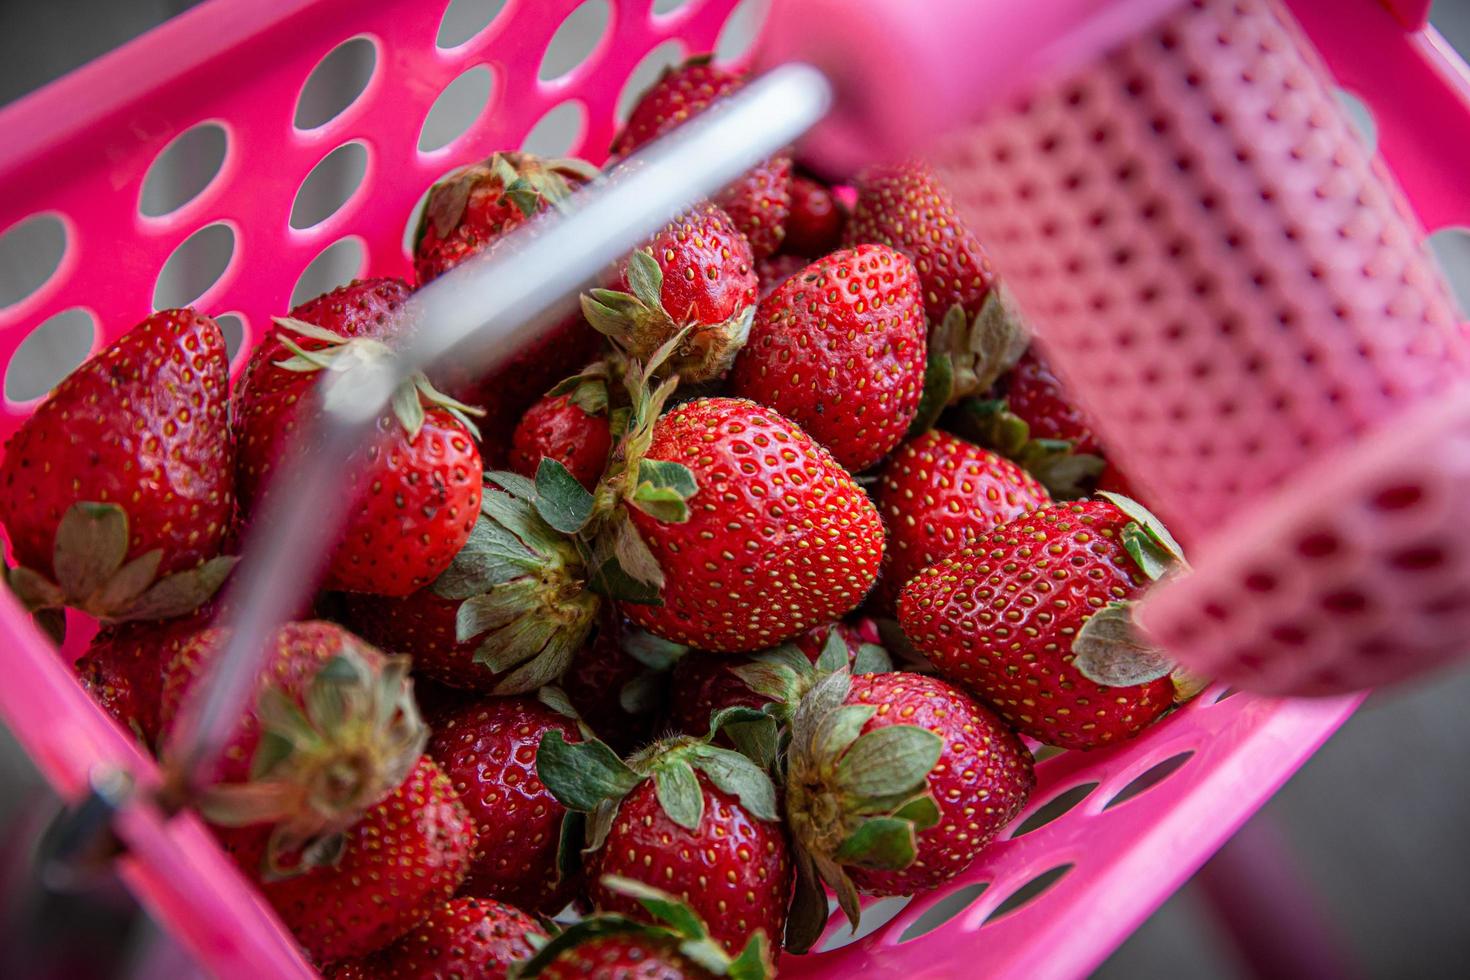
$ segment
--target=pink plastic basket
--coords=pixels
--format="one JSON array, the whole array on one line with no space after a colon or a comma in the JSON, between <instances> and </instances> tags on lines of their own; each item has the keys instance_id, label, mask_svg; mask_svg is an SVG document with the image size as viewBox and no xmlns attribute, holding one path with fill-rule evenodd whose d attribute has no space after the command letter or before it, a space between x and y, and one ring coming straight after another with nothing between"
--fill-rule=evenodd
<instances>
[{"instance_id":1,"label":"pink plastic basket","mask_svg":"<svg viewBox=\"0 0 1470 980\"><path fill-rule=\"evenodd\" d=\"M405 275L404 229L426 185L454 165L521 142L548 113L577 112L584 123L568 150L599 161L613 134L618 94L642 59L671 38L689 53L712 49L737 6L732 0L587 0L609 11L605 32L581 62L557 78L541 79L544 52L579 0L517 0L485 4L488 26L450 49L435 44L446 4L414 0L284 0L274 3L215 0L0 113L0 234L42 214L56 217L65 231L64 258L46 283L0 312L0 359L7 363L38 325L64 310L83 310L96 325L91 350L98 349L150 311L156 280L167 261L204 227L222 226L233 239L232 258L194 303L210 314L236 313L244 325L244 349L270 315L284 311L301 271L335 242L355 238L366 256L358 273ZM1131 743L1091 755L1065 754L1041 762L1035 800L1009 833L962 878L936 893L883 904L892 921L846 946L847 927L832 924L826 953L783 961L788 976L1080 976L1098 963L1264 801L1354 709L1356 697L1294 702L1215 689ZM1427 2L1378 5L1371 0L1300 0L1291 5L1332 69L1376 112L1383 151L1421 221L1432 228L1470 219L1470 196L1459 184L1470 149L1463 141L1470 101L1464 68L1424 23ZM118 865L129 886L208 971L222 977L313 976L291 941L192 815L164 820L143 793L122 809L116 826L129 851ZM80 689L69 670L11 601L0 600L7 683L0 686L0 712L59 794L76 800L99 771L126 769L145 788L158 780L155 767ZM144 216L139 207L148 170L175 138L201 124L219 125L228 141L221 169L193 198L164 216ZM332 51L356 38L374 48L374 67L364 89L331 120L304 131L292 123L307 78ZM319 163L347 142L361 146L368 162L362 183L334 213L306 229L288 221L298 190ZM439 93L476 66L486 66L494 79L484 111L461 136L432 153L416 149L421 125ZM7 435L33 406L5 401L0 426ZM964 897L963 910L934 927L928 912ZM1019 906L1006 900L1038 878L1050 886Z\"/></svg>"}]
</instances>

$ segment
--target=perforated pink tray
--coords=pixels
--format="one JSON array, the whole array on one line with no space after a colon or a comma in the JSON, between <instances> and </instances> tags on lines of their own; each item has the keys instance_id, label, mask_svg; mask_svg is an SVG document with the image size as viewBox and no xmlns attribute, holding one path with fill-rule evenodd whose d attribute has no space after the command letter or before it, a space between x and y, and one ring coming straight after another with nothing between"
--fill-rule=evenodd
<instances>
[{"instance_id":1,"label":"perforated pink tray","mask_svg":"<svg viewBox=\"0 0 1470 980\"><path fill-rule=\"evenodd\" d=\"M580 63L557 79L538 79L544 52L577 0L508 0L480 32L447 51L435 46L445 3L426 0L215 0L0 113L0 235L39 215L54 215L66 232L65 258L46 282L0 313L0 361L7 363L39 323L78 308L95 322L94 351L149 312L159 270L199 229L222 224L234 240L232 258L195 302L210 314L235 313L244 321L245 346L270 315L284 311L301 270L334 243L352 237L364 247L363 274L399 275L409 270L402 244L410 213L428 183L457 163L520 144L541 118L567 104L585 120L569 150L599 161L614 131L616 100L635 65L664 41L678 38L688 54L711 49L736 5L732 0L693 0L657 15L650 0L589 0L610 12L605 32ZM1062 816L993 847L966 876L939 893L914 898L887 926L835 951L784 961L789 975L1074 977L1094 966L1271 794L1352 711L1356 698L1289 702L1240 694L1218 702L1218 687L1132 743L1091 755L1064 754L1041 763L1035 801L1016 826L1059 796L1083 797ZM1368 0L1299 0L1295 7L1335 71L1376 111L1384 149L1430 228L1466 218L1464 193L1445 184L1446 172L1465 173L1466 146L1401 137L1397 122L1436 110L1463 122L1467 103L1462 68L1422 22L1428 3L1399 3L1396 15ZM288 938L192 816L162 822L151 806L125 808L118 826L131 851L119 864L128 884L206 969L222 977L312 976ZM62 796L81 796L94 766L121 766L149 784L157 772L74 682L68 669L8 599L0 599L0 638L8 681L0 687L0 713ZM228 144L222 169L196 196L168 215L149 219L138 212L144 177L171 140L206 122L221 126ZM364 90L337 117L307 132L292 125L299 96L314 68L338 46L356 37L373 46L376 62ZM320 160L349 141L362 145L369 162L360 186L333 215L302 231L288 223L296 192ZM416 149L422 123L439 93L463 73L484 64L494 77L486 109L462 136L430 154ZM932 931L912 938L935 905L985 884L971 904ZM1015 890L1045 874L1052 885L1028 903L986 921ZM8 434L33 405L4 402L0 430ZM1158 783L1132 796L1129 784L1169 760ZM840 943L847 930L834 924L828 943ZM1458 153L1450 172L1435 157Z\"/></svg>"}]
</instances>

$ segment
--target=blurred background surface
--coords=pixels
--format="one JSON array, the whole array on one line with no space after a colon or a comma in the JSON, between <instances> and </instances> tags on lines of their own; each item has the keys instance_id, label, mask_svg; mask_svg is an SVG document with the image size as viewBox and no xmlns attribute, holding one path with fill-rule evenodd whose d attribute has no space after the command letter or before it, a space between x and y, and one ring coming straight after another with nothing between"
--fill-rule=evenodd
<instances>
[{"instance_id":1,"label":"blurred background surface","mask_svg":"<svg viewBox=\"0 0 1470 980\"><path fill-rule=\"evenodd\" d=\"M1465 762L1470 733L1470 668L1373 697L1211 864L1164 905L1097 972L1107 980L1302 976L1314 968L1376 978L1463 978L1470 955L1470 771ZM0 978L173 977L190 975L190 967L115 885L102 882L79 895L49 895L35 878L31 858L36 838L56 806L28 762L0 727ZM0 0L0 104L8 103L194 5L186 0ZM3 381L11 397L35 397L85 357L91 329L61 322L41 332ZM445 144L473 121L485 99L484 86L468 73L434 106L420 139L425 148ZM362 162L348 154L321 172L298 206L301 227L313 223L313 207L328 213L362 180ZM15 236L0 239L0 300L35 277L44 247ZM162 199L211 175L211 149L206 136L166 165L156 189ZM1218 914L1222 896L1240 913L1272 916L1278 935L1266 936L1255 922L1256 941L1274 940L1251 953L1231 941L1230 918ZM186 262L171 263L159 291L190 295L190 283L222 263L207 244ZM1463 52L1470 51L1470 0L1437 0L1432 21ZM355 89L367 67L346 46L320 85L324 105ZM298 301L342 283L357 262L346 256L315 263L297 288ZM1436 243L1464 303L1470 292L1470 235L1452 235ZM480 23L506 0L455 0L445 30L458 18ZM557 37L575 51L604 27L590 11L586 23ZM567 143L554 120L533 147L552 153ZM1253 896L1234 876L1250 866L1265 874ZM664 63L653 57L640 69L651 82ZM1277 916L1271 899L1284 899L1295 917ZM728 38L732 47L748 42L748 31Z\"/></svg>"}]
</instances>

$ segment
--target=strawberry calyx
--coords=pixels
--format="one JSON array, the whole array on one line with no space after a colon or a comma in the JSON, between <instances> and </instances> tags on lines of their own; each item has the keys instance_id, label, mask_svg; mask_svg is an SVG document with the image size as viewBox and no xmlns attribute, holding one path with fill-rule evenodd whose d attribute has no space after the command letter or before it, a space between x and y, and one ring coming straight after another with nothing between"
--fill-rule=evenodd
<instances>
[{"instance_id":1,"label":"strawberry calyx","mask_svg":"<svg viewBox=\"0 0 1470 980\"><path fill-rule=\"evenodd\" d=\"M500 201L510 201L526 218L534 214L545 204L560 208L570 196L577 182L589 181L599 176L601 171L586 162L571 158L541 158L532 154L509 152L496 152L486 160L460 168L439 181L431 188L424 212L415 231L415 251L431 226L440 238L447 238L460 224L472 194L478 187L494 182L500 186Z\"/></svg>"},{"instance_id":2,"label":"strawberry calyx","mask_svg":"<svg viewBox=\"0 0 1470 980\"><path fill-rule=\"evenodd\" d=\"M786 814L796 851L797 885L787 929L786 947L803 953L817 940L826 922L827 908L823 883L830 887L855 930L862 915L857 890L845 867L898 870L911 866L917 854L917 834L939 822L939 807L927 788L927 778L942 754L944 740L931 731L915 725L890 725L862 734L862 728L878 711L877 705L844 703L851 689L851 673L841 669L819 680L801 701L792 716L786 778Z\"/></svg>"},{"instance_id":3,"label":"strawberry calyx","mask_svg":"<svg viewBox=\"0 0 1470 980\"><path fill-rule=\"evenodd\" d=\"M128 512L114 503L78 502L67 509L57 526L53 555L54 582L41 572L22 566L7 569L7 583L23 604L59 643L64 626L63 607L71 606L108 623L175 618L193 613L216 593L239 559L235 556L216 556L191 569L158 578L163 551L157 548L127 561L130 538Z\"/></svg>"},{"instance_id":4,"label":"strawberry calyx","mask_svg":"<svg viewBox=\"0 0 1470 980\"><path fill-rule=\"evenodd\" d=\"M765 980L775 976L769 939L761 929L756 929L738 956L732 957L712 938L706 925L693 909L673 895L635 880L607 874L600 881L608 889L637 900L654 921L646 922L615 913L603 913L583 918L551 938L527 937L538 948L532 957L514 965L511 975L518 978L534 978L563 954L591 940L614 936L624 936L673 949L717 977L726 977L732 980Z\"/></svg>"},{"instance_id":5,"label":"strawberry calyx","mask_svg":"<svg viewBox=\"0 0 1470 980\"><path fill-rule=\"evenodd\" d=\"M968 440L1008 458L1022 467L1043 484L1054 499L1061 501L1083 498L1105 469L1106 461L1099 455L1076 452L1074 441L1031 437L1029 424L1010 411L1004 398L993 399L971 398L961 401L946 417L946 427Z\"/></svg>"},{"instance_id":6,"label":"strawberry calyx","mask_svg":"<svg viewBox=\"0 0 1470 980\"><path fill-rule=\"evenodd\" d=\"M393 359L396 355L385 343L369 338L347 338L308 322L288 317L275 317L274 322L281 330L277 338L294 356L273 363L280 369L303 373L322 371L345 372L361 365ZM470 416L484 416L484 410L456 400L435 388L421 372L414 372L393 391L391 410L411 441L417 437L425 422L425 407L440 409L452 416L476 439L480 439L480 432ZM291 333L320 342L322 347L308 350L291 337Z\"/></svg>"},{"instance_id":7,"label":"strawberry calyx","mask_svg":"<svg viewBox=\"0 0 1470 980\"><path fill-rule=\"evenodd\" d=\"M755 304L748 304L720 323L706 324L693 320L680 322L667 309L662 300L664 273L647 246L631 252L624 273L630 292L600 288L592 289L581 297L582 314L593 327L616 342L637 360L652 363L656 352L672 338L683 333L678 346L660 358L660 374L679 374L685 381L700 383L717 379L728 373L749 335L755 313Z\"/></svg>"},{"instance_id":8,"label":"strawberry calyx","mask_svg":"<svg viewBox=\"0 0 1470 980\"><path fill-rule=\"evenodd\" d=\"M848 644L837 624L833 624L817 660L813 663L795 643L788 642L752 655L751 662L731 669L752 691L772 700L761 710L783 724L788 722L804 697L819 681L833 673L850 670L854 674L890 672L894 667L886 649L878 644L863 643L850 664Z\"/></svg>"},{"instance_id":9,"label":"strawberry calyx","mask_svg":"<svg viewBox=\"0 0 1470 980\"><path fill-rule=\"evenodd\" d=\"M1031 331L1013 296L1003 283L996 281L972 318L958 302L951 306L941 321L932 325L928 345L925 380L919 409L908 432L909 437L917 436L932 427L946 406L982 394L1019 362L1030 344Z\"/></svg>"},{"instance_id":10,"label":"strawberry calyx","mask_svg":"<svg viewBox=\"0 0 1470 980\"><path fill-rule=\"evenodd\" d=\"M206 820L226 827L274 823L263 861L267 878L282 878L334 862L340 857L344 832L403 783L421 756L429 736L414 699L408 656L370 657L349 641L321 666L298 701L273 686L262 691L255 706L262 730L247 783L218 783L203 790L194 803Z\"/></svg>"},{"instance_id":11,"label":"strawberry calyx","mask_svg":"<svg viewBox=\"0 0 1470 980\"><path fill-rule=\"evenodd\" d=\"M1177 667L1167 653L1152 643L1137 626L1133 619L1134 601L1114 601L1090 615L1077 632L1071 646L1072 664L1085 678L1103 686L1122 687L1147 683L1168 676L1172 678L1177 702L1182 702L1199 693L1208 682ZM1182 548L1159 519L1142 504L1132 498L1109 492L1098 493L1131 520L1120 531L1120 541L1134 563L1151 582L1188 569Z\"/></svg>"}]
</instances>

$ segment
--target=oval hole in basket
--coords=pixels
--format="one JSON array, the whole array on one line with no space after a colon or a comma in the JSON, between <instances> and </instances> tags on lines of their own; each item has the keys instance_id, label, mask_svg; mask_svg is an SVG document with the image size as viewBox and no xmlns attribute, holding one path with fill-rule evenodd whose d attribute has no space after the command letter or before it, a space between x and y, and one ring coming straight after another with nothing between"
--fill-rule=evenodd
<instances>
[{"instance_id":1,"label":"oval hole in basket","mask_svg":"<svg viewBox=\"0 0 1470 980\"><path fill-rule=\"evenodd\" d=\"M12 226L0 236L0 308L14 305L32 296L47 284L60 266L68 245L68 236L64 223L54 214L38 214L26 218Z\"/></svg>"},{"instance_id":2,"label":"oval hole in basket","mask_svg":"<svg viewBox=\"0 0 1470 980\"><path fill-rule=\"evenodd\" d=\"M537 75L543 81L552 81L567 74L587 60L604 36L610 19L610 9L607 0L587 0L571 12L558 28L548 44Z\"/></svg>"},{"instance_id":3,"label":"oval hole in basket","mask_svg":"<svg viewBox=\"0 0 1470 980\"><path fill-rule=\"evenodd\" d=\"M904 930L898 939L898 943L907 943L937 929L972 905L989 886L987 881L966 886L935 902Z\"/></svg>"},{"instance_id":4,"label":"oval hole in basket","mask_svg":"<svg viewBox=\"0 0 1470 980\"><path fill-rule=\"evenodd\" d=\"M847 923L845 916L838 915L842 925L820 947L818 952L826 952L852 944L872 934L884 926L899 914L912 901L909 895L876 899L864 907L858 929L854 932Z\"/></svg>"},{"instance_id":5,"label":"oval hole in basket","mask_svg":"<svg viewBox=\"0 0 1470 980\"><path fill-rule=\"evenodd\" d=\"M232 363L236 356L245 345L246 329L243 316L238 313L228 313L214 317L215 321L219 327L224 338L228 358Z\"/></svg>"},{"instance_id":6,"label":"oval hole in basket","mask_svg":"<svg viewBox=\"0 0 1470 980\"><path fill-rule=\"evenodd\" d=\"M297 129L309 130L321 127L346 111L364 92L372 77L377 64L377 50L368 38L358 37L344 41L322 59L307 78L297 102L294 124Z\"/></svg>"},{"instance_id":7,"label":"oval hole in basket","mask_svg":"<svg viewBox=\"0 0 1470 980\"><path fill-rule=\"evenodd\" d=\"M1470 312L1470 229L1462 227L1448 227L1437 230L1428 236L1427 244L1448 281L1462 316Z\"/></svg>"},{"instance_id":8,"label":"oval hole in basket","mask_svg":"<svg viewBox=\"0 0 1470 980\"><path fill-rule=\"evenodd\" d=\"M641 59L624 84L617 103L616 116L619 123L625 122L638 100L659 78L665 68L676 64L683 60L686 48L678 39L670 39L661 43Z\"/></svg>"},{"instance_id":9,"label":"oval hole in basket","mask_svg":"<svg viewBox=\"0 0 1470 980\"><path fill-rule=\"evenodd\" d=\"M657 16L666 16L689 4L692 0L654 0L652 7L652 12Z\"/></svg>"},{"instance_id":10,"label":"oval hole in basket","mask_svg":"<svg viewBox=\"0 0 1470 980\"><path fill-rule=\"evenodd\" d=\"M729 16L722 27L715 48L716 60L723 63L741 58L749 51L756 37L767 0L744 0Z\"/></svg>"},{"instance_id":11,"label":"oval hole in basket","mask_svg":"<svg viewBox=\"0 0 1470 980\"><path fill-rule=\"evenodd\" d=\"M154 310L186 307L195 302L217 283L227 268L235 248L235 233L231 226L216 222L193 233L177 247L166 262L157 279L153 297Z\"/></svg>"},{"instance_id":12,"label":"oval hole in basket","mask_svg":"<svg viewBox=\"0 0 1470 980\"><path fill-rule=\"evenodd\" d=\"M1104 810L1110 809L1132 799L1166 779L1183 766L1194 754L1192 749L1174 755L1156 764L1131 781L1105 804Z\"/></svg>"},{"instance_id":13,"label":"oval hole in basket","mask_svg":"<svg viewBox=\"0 0 1470 980\"><path fill-rule=\"evenodd\" d=\"M194 200L208 188L223 168L228 148L228 133L218 123L206 122L191 127L168 144L150 166L143 181L138 209L142 216L156 218L166 216Z\"/></svg>"},{"instance_id":14,"label":"oval hole in basket","mask_svg":"<svg viewBox=\"0 0 1470 980\"><path fill-rule=\"evenodd\" d=\"M1050 888L1074 867L1069 863L1048 870L1038 875L1020 887L996 907L986 918L985 923L993 922L1031 902Z\"/></svg>"},{"instance_id":15,"label":"oval hole in basket","mask_svg":"<svg viewBox=\"0 0 1470 980\"><path fill-rule=\"evenodd\" d=\"M441 49L454 48L471 40L485 30L505 7L508 0L454 0L447 8L441 21L435 44Z\"/></svg>"},{"instance_id":16,"label":"oval hole in basket","mask_svg":"<svg viewBox=\"0 0 1470 980\"><path fill-rule=\"evenodd\" d=\"M586 129L587 117L585 108L577 100L569 100L558 105L541 117L522 142L522 151L545 156L565 156L578 146Z\"/></svg>"},{"instance_id":17,"label":"oval hole in basket","mask_svg":"<svg viewBox=\"0 0 1470 980\"><path fill-rule=\"evenodd\" d=\"M314 167L298 189L289 219L291 227L301 230L313 227L337 213L360 187L367 168L368 154L366 147L359 142L348 142L334 149Z\"/></svg>"},{"instance_id":18,"label":"oval hole in basket","mask_svg":"<svg viewBox=\"0 0 1470 980\"><path fill-rule=\"evenodd\" d=\"M1054 797L1030 815L1010 834L1010 838L1017 838L1043 827L1064 815L1081 802L1099 785L1094 781L1073 787Z\"/></svg>"},{"instance_id":19,"label":"oval hole in basket","mask_svg":"<svg viewBox=\"0 0 1470 980\"><path fill-rule=\"evenodd\" d=\"M463 135L485 113L495 81L490 70L486 65L477 65L465 71L448 84L435 100L426 116L419 135L418 146L420 152L433 152L445 147Z\"/></svg>"},{"instance_id":20,"label":"oval hole in basket","mask_svg":"<svg viewBox=\"0 0 1470 980\"><path fill-rule=\"evenodd\" d=\"M291 293L290 307L294 308L329 291L349 283L362 275L366 260L366 250L362 241L353 235L333 243L316 256L302 272Z\"/></svg>"},{"instance_id":21,"label":"oval hole in basket","mask_svg":"<svg viewBox=\"0 0 1470 980\"><path fill-rule=\"evenodd\" d=\"M96 337L96 322L92 314L80 308L73 308L55 314L36 326L13 353L6 367L4 379L4 396L10 402L23 402L41 397L85 361Z\"/></svg>"},{"instance_id":22,"label":"oval hole in basket","mask_svg":"<svg viewBox=\"0 0 1470 980\"><path fill-rule=\"evenodd\" d=\"M1344 88L1334 87L1334 94L1339 104L1346 114L1354 129L1363 141L1370 153L1376 152L1378 143L1378 128L1376 119L1371 110L1360 96Z\"/></svg>"}]
</instances>

